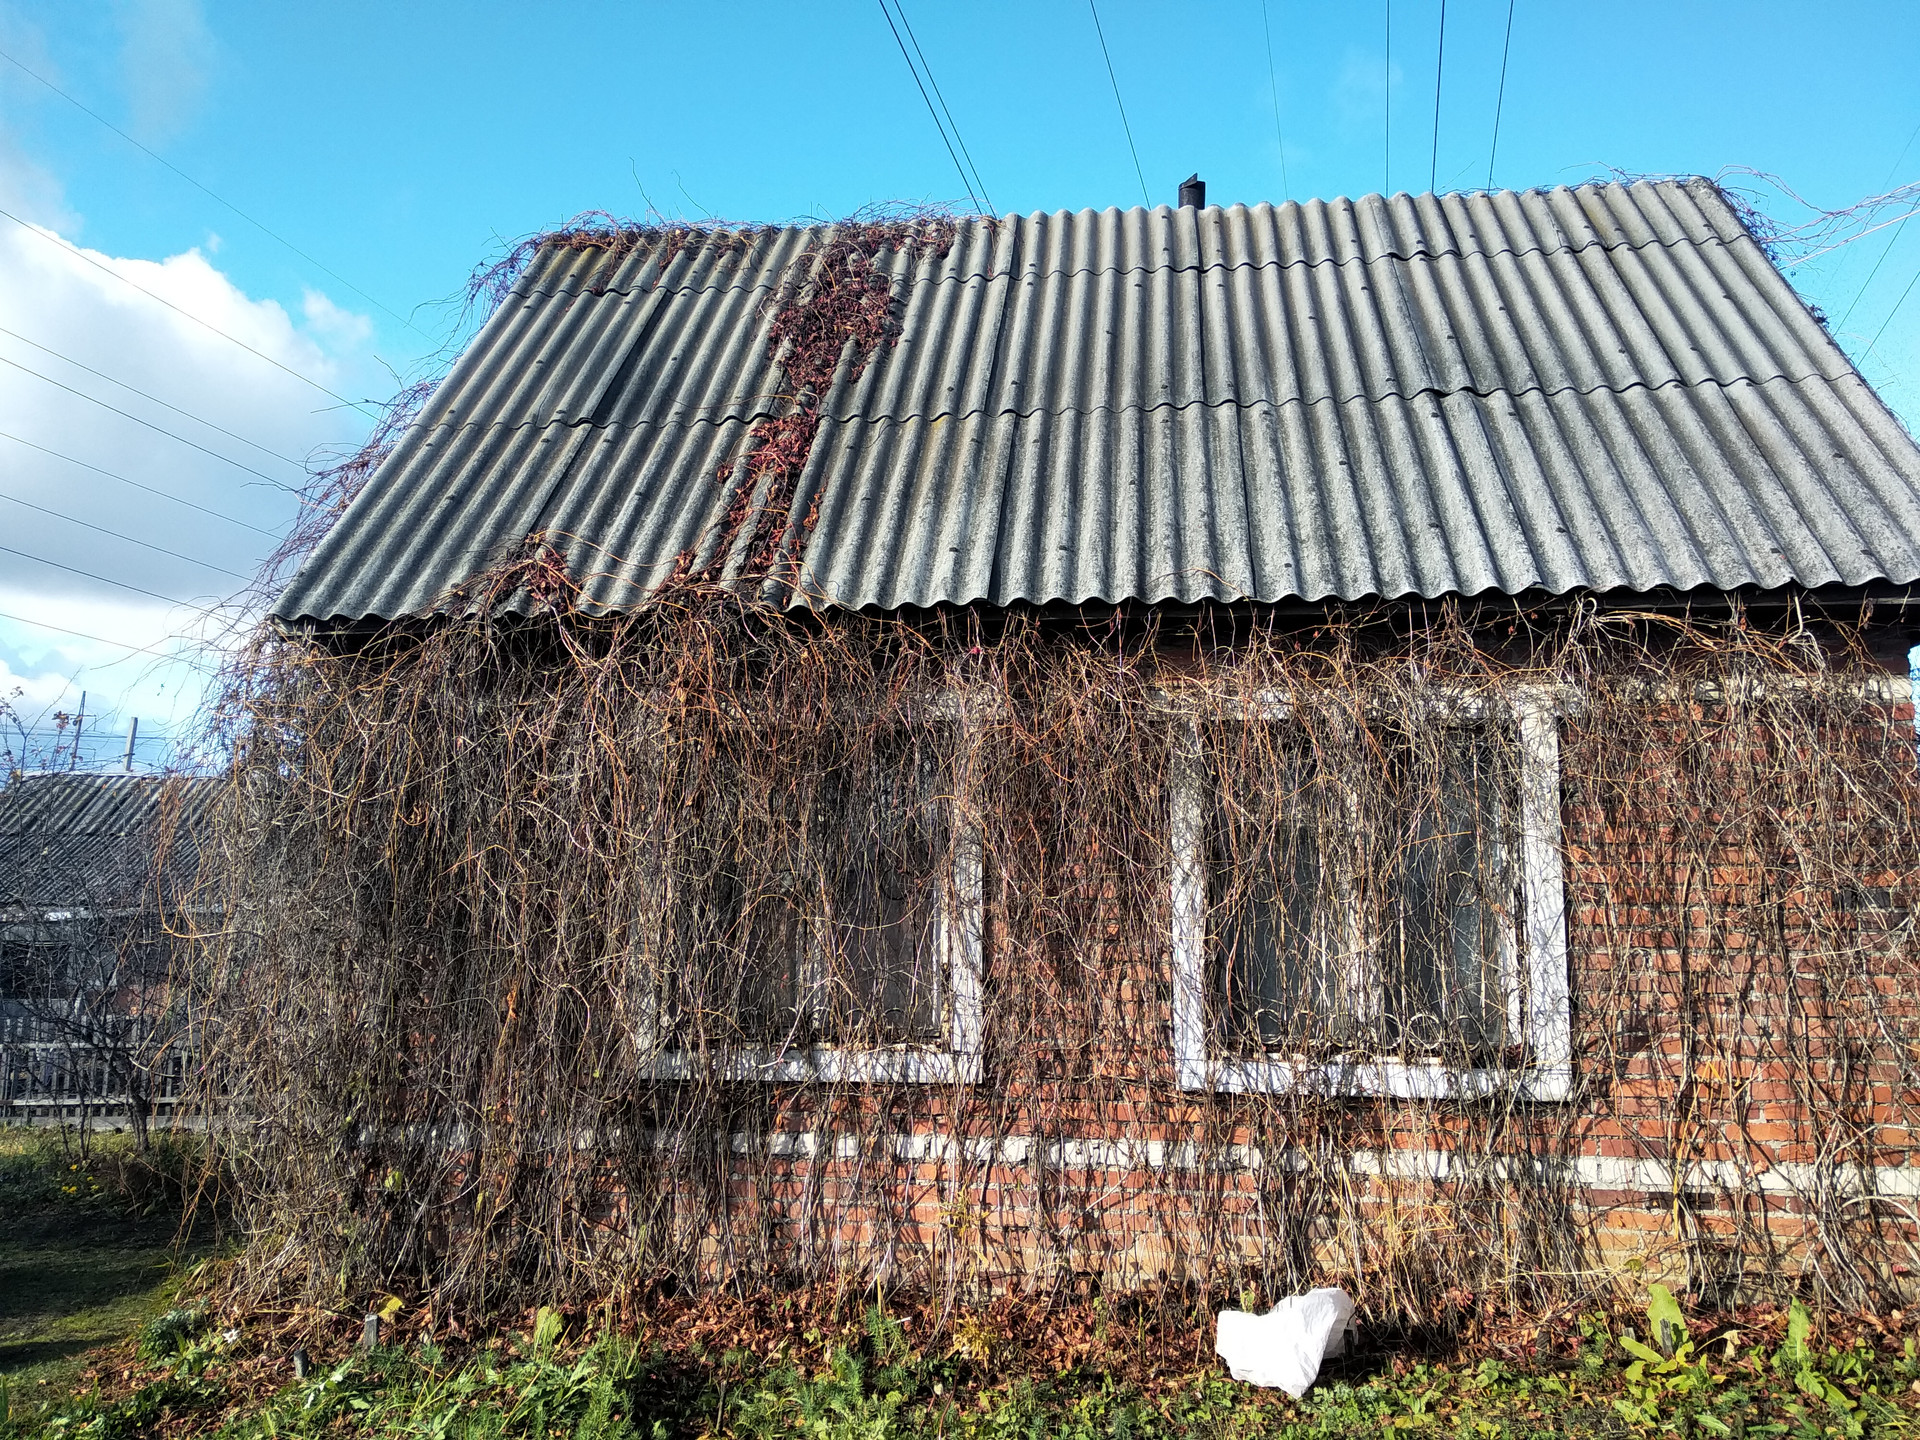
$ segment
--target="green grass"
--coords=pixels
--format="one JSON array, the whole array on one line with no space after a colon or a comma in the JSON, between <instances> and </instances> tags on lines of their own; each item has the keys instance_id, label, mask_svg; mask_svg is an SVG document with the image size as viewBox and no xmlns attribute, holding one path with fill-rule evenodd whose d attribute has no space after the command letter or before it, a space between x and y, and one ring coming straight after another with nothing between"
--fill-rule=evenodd
<instances>
[{"instance_id":1,"label":"green grass","mask_svg":"<svg viewBox=\"0 0 1920 1440\"><path fill-rule=\"evenodd\" d=\"M298 1383L260 1383L276 1359L251 1349L241 1331L218 1332L185 1309L148 1328L141 1347L151 1367L139 1386L112 1399L84 1395L52 1408L15 1404L0 1437L218 1435L244 1440L289 1436L433 1437L437 1440L571 1437L575 1440L668 1440L672 1437L978 1440L1085 1437L1317 1440L1407 1432L1474 1440L1573 1437L1709 1436L1751 1440L1861 1440L1913 1433L1912 1387L1920 1373L1913 1346L1816 1345L1802 1312L1775 1344L1748 1342L1739 1331L1678 1341L1668 1354L1590 1317L1570 1357L1523 1368L1487 1358L1472 1364L1340 1367L1301 1402L1235 1384L1213 1367L1144 1387L1091 1371L1009 1377L945 1351L914 1351L898 1324L872 1310L862 1338L826 1346L823 1354L765 1359L739 1352L679 1351L608 1334L569 1342L560 1316L543 1310L531 1332L500 1336L456 1359L426 1341L344 1356Z\"/></svg>"},{"instance_id":2,"label":"green grass","mask_svg":"<svg viewBox=\"0 0 1920 1440\"><path fill-rule=\"evenodd\" d=\"M88 1352L132 1335L166 1308L181 1254L175 1247L179 1215L177 1173L182 1151L167 1145L145 1160L135 1156L128 1136L92 1135L85 1157L54 1130L0 1129L0 1382L17 1394L62 1393L74 1385Z\"/></svg>"},{"instance_id":3,"label":"green grass","mask_svg":"<svg viewBox=\"0 0 1920 1440\"><path fill-rule=\"evenodd\" d=\"M102 1141L84 1160L48 1133L0 1132L0 1440L221 1435L241 1440L288 1436L430 1437L434 1440L674 1440L678 1437L977 1440L1077 1437L1314 1440L1409 1433L1463 1440L1679 1436L1734 1440L1859 1440L1920 1433L1920 1357L1911 1322L1843 1326L1823 1341L1803 1309L1750 1319L1745 1329L1689 1322L1659 1286L1646 1315L1624 1325L1593 1314L1526 1363L1474 1355L1445 1364L1382 1350L1332 1365L1302 1402L1231 1382L1216 1364L1168 1375L1154 1361L1119 1377L1090 1364L1055 1370L977 1316L963 1321L950 1338L915 1347L902 1324L877 1308L825 1335L797 1313L788 1327L764 1326L783 1302L705 1330L744 1348L713 1347L670 1319L634 1335L597 1334L544 1309L530 1331L495 1333L447 1350L418 1333L365 1354L344 1348L351 1316L315 1314L310 1344L321 1362L295 1382L286 1359L293 1331L211 1321L173 1245L190 1148L136 1157L123 1137ZM738 1333L741 1322L759 1327L758 1343Z\"/></svg>"}]
</instances>

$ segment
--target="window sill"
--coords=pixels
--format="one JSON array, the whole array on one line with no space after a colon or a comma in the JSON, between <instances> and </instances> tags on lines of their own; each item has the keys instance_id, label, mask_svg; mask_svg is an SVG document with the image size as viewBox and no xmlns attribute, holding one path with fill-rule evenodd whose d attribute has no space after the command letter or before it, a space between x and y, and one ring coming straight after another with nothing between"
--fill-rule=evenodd
<instances>
[{"instance_id":1,"label":"window sill","mask_svg":"<svg viewBox=\"0 0 1920 1440\"><path fill-rule=\"evenodd\" d=\"M1265 1059L1228 1059L1206 1060L1184 1057L1178 1063L1178 1083L1184 1091L1262 1094L1294 1093L1330 1096L1381 1097L1414 1100L1474 1099L1502 1094L1533 1101L1558 1102L1571 1098L1572 1074L1568 1066L1456 1068L1437 1061L1410 1061L1357 1057L1326 1062L1308 1062Z\"/></svg>"},{"instance_id":2,"label":"window sill","mask_svg":"<svg viewBox=\"0 0 1920 1440\"><path fill-rule=\"evenodd\" d=\"M981 1076L981 1055L919 1046L904 1045L875 1050L852 1050L829 1047L810 1047L781 1050L764 1047L743 1047L708 1056L686 1051L668 1051L656 1057L652 1073L656 1079L679 1081L709 1077L719 1080L805 1083L908 1084L976 1084Z\"/></svg>"}]
</instances>

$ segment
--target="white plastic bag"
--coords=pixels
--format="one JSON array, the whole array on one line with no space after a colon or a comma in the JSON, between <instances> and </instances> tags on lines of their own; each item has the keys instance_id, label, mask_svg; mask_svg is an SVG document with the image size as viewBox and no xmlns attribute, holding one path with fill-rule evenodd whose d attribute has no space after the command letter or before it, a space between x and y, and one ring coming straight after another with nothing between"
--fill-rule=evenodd
<instances>
[{"instance_id":1,"label":"white plastic bag","mask_svg":"<svg viewBox=\"0 0 1920 1440\"><path fill-rule=\"evenodd\" d=\"M1323 1360L1342 1354L1352 1323L1354 1303L1342 1288L1317 1288L1304 1295L1285 1298L1265 1315L1236 1311L1221 1311L1217 1321L1216 1350L1225 1360L1234 1379L1246 1383L1283 1390L1297 1400L1313 1385Z\"/></svg>"}]
</instances>

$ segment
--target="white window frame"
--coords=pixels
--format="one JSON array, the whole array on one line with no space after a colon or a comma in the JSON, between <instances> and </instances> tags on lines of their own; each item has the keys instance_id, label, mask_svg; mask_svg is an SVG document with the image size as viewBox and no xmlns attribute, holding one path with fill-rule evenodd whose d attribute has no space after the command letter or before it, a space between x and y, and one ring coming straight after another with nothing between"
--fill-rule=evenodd
<instances>
[{"instance_id":1,"label":"white window frame","mask_svg":"<svg viewBox=\"0 0 1920 1440\"><path fill-rule=\"evenodd\" d=\"M979 826L956 799L969 793L969 787L958 783L948 830L951 836L948 871L935 918L935 946L946 984L946 1044L903 1043L871 1049L824 1044L787 1046L759 1045L728 1046L716 1061L695 1051L659 1048L659 995L651 990L641 1003L633 1037L642 1054L654 1054L650 1072L655 1079L681 1081L709 1075L726 1080L810 1083L907 1083L963 1085L978 1084L982 1073L983 1039L982 979L985 923L983 844ZM973 707L943 696L936 709L953 717L962 729L959 751L963 773L969 764L968 723Z\"/></svg>"},{"instance_id":2,"label":"white window frame","mask_svg":"<svg viewBox=\"0 0 1920 1440\"><path fill-rule=\"evenodd\" d=\"M1206 1018L1209 895L1206 843L1213 779L1194 724L1177 727L1170 786L1171 891L1173 996L1172 1043L1180 1089L1237 1093L1312 1093L1434 1100L1508 1093L1536 1101L1565 1101L1572 1093L1572 1035L1560 814L1559 741L1560 696L1553 690L1529 688L1518 692L1509 704L1520 754L1518 801L1520 907L1516 925L1524 930L1524 955L1517 935L1507 932L1500 943L1510 1027L1521 1037L1529 1060L1525 1065L1472 1067L1359 1053L1324 1061L1208 1055ZM1471 718L1488 703L1477 697L1441 697L1436 702L1436 720ZM1261 700L1265 717L1283 721L1293 709L1285 696L1275 694Z\"/></svg>"}]
</instances>

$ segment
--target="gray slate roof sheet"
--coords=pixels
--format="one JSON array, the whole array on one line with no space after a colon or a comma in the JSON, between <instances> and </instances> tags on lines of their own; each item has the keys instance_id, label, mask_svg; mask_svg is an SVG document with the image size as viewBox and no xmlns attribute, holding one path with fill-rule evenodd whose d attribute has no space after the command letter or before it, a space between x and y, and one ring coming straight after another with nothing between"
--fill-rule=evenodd
<instances>
[{"instance_id":1,"label":"gray slate roof sheet","mask_svg":"<svg viewBox=\"0 0 1920 1440\"><path fill-rule=\"evenodd\" d=\"M216 782L200 779L55 773L18 776L0 789L0 907L102 907L138 904L156 879L176 886L192 879L197 867L199 846L209 824L217 790ZM164 877L156 868L164 838ZM161 826L172 820L177 828L163 836Z\"/></svg>"},{"instance_id":2,"label":"gray slate roof sheet","mask_svg":"<svg viewBox=\"0 0 1920 1440\"><path fill-rule=\"evenodd\" d=\"M784 550L800 577L795 590L764 581L772 599L851 608L1060 601L1275 600L1909 582L1920 578L1920 452L1794 293L1711 182L1700 180L1299 204L1041 214L964 223L944 257L889 256L901 333L855 379L844 357L794 500ZM590 609L639 604L685 553L718 561L738 460L754 423L786 409L768 327L832 229L801 227L609 252L544 248L275 608L283 620L393 618L422 611L540 530L564 547Z\"/></svg>"}]
</instances>

